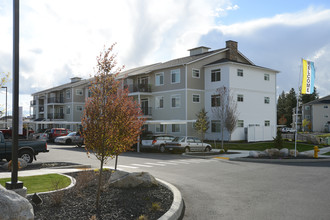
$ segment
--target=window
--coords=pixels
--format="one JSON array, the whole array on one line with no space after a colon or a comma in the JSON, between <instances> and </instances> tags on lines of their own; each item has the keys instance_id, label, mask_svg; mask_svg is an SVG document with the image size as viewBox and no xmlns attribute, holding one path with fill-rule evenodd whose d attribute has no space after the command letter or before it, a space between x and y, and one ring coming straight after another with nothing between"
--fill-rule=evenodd
<instances>
[{"instance_id":1,"label":"window","mask_svg":"<svg viewBox=\"0 0 330 220\"><path fill-rule=\"evenodd\" d=\"M164 125L162 124L156 124L155 128L156 126L156 133L163 133L164 131Z\"/></svg>"},{"instance_id":2,"label":"window","mask_svg":"<svg viewBox=\"0 0 330 220\"><path fill-rule=\"evenodd\" d=\"M76 89L76 95L82 96L83 94L83 90L81 89Z\"/></svg>"},{"instance_id":3,"label":"window","mask_svg":"<svg viewBox=\"0 0 330 220\"><path fill-rule=\"evenodd\" d=\"M328 118L328 115L324 115L325 118Z\"/></svg>"},{"instance_id":4,"label":"window","mask_svg":"<svg viewBox=\"0 0 330 220\"><path fill-rule=\"evenodd\" d=\"M211 73L211 82L213 82L220 81L221 79L221 70L219 69L215 69L217 70L212 70Z\"/></svg>"},{"instance_id":5,"label":"window","mask_svg":"<svg viewBox=\"0 0 330 220\"><path fill-rule=\"evenodd\" d=\"M237 102L243 102L244 98L244 96L240 94L238 94L237 97Z\"/></svg>"},{"instance_id":6,"label":"window","mask_svg":"<svg viewBox=\"0 0 330 220\"><path fill-rule=\"evenodd\" d=\"M264 74L264 79L265 81L269 81L270 79L270 75L268 74Z\"/></svg>"},{"instance_id":7,"label":"window","mask_svg":"<svg viewBox=\"0 0 330 220\"><path fill-rule=\"evenodd\" d=\"M237 127L244 127L244 120L238 120L237 123Z\"/></svg>"},{"instance_id":8,"label":"window","mask_svg":"<svg viewBox=\"0 0 330 220\"><path fill-rule=\"evenodd\" d=\"M324 108L328 108L327 104L326 106L325 104Z\"/></svg>"},{"instance_id":9,"label":"window","mask_svg":"<svg viewBox=\"0 0 330 220\"><path fill-rule=\"evenodd\" d=\"M270 98L268 97L264 97L264 102L265 104L269 104L270 102Z\"/></svg>"},{"instance_id":10,"label":"window","mask_svg":"<svg viewBox=\"0 0 330 220\"><path fill-rule=\"evenodd\" d=\"M192 77L195 78L200 78L200 70L198 69L192 69Z\"/></svg>"},{"instance_id":11,"label":"window","mask_svg":"<svg viewBox=\"0 0 330 220\"><path fill-rule=\"evenodd\" d=\"M155 79L155 85L158 86L164 85L164 73L157 73Z\"/></svg>"},{"instance_id":12,"label":"window","mask_svg":"<svg viewBox=\"0 0 330 220\"><path fill-rule=\"evenodd\" d=\"M164 100L163 96L157 96L155 99L156 109L162 109L164 106Z\"/></svg>"},{"instance_id":13,"label":"window","mask_svg":"<svg viewBox=\"0 0 330 220\"><path fill-rule=\"evenodd\" d=\"M83 106L78 106L80 105L76 106L77 111L82 111L83 110Z\"/></svg>"},{"instance_id":14,"label":"window","mask_svg":"<svg viewBox=\"0 0 330 220\"><path fill-rule=\"evenodd\" d=\"M171 84L180 83L180 69L175 69L177 70L172 70L171 73L171 83L173 83Z\"/></svg>"},{"instance_id":15,"label":"window","mask_svg":"<svg viewBox=\"0 0 330 220\"><path fill-rule=\"evenodd\" d=\"M237 76L242 77L243 77L243 70L241 69L237 69Z\"/></svg>"},{"instance_id":16,"label":"window","mask_svg":"<svg viewBox=\"0 0 330 220\"><path fill-rule=\"evenodd\" d=\"M310 115L306 115L305 117L308 121L310 119Z\"/></svg>"},{"instance_id":17,"label":"window","mask_svg":"<svg viewBox=\"0 0 330 220\"><path fill-rule=\"evenodd\" d=\"M265 126L268 127L270 126L270 121L269 120L265 120L264 123Z\"/></svg>"},{"instance_id":18,"label":"window","mask_svg":"<svg viewBox=\"0 0 330 220\"><path fill-rule=\"evenodd\" d=\"M179 108L181 105L180 99L181 99L180 95L174 95L172 96L171 97L171 104L172 102L171 107L174 108Z\"/></svg>"},{"instance_id":19,"label":"window","mask_svg":"<svg viewBox=\"0 0 330 220\"><path fill-rule=\"evenodd\" d=\"M71 91L72 90L68 89L66 91L66 99L70 99L71 97Z\"/></svg>"},{"instance_id":20,"label":"window","mask_svg":"<svg viewBox=\"0 0 330 220\"><path fill-rule=\"evenodd\" d=\"M198 94L193 94L193 103L199 103L200 101L200 95Z\"/></svg>"},{"instance_id":21,"label":"window","mask_svg":"<svg viewBox=\"0 0 330 220\"><path fill-rule=\"evenodd\" d=\"M211 107L216 107L220 106L220 95L212 95L211 98Z\"/></svg>"},{"instance_id":22,"label":"window","mask_svg":"<svg viewBox=\"0 0 330 220\"><path fill-rule=\"evenodd\" d=\"M178 132L180 132L180 124L172 124L172 131L173 133Z\"/></svg>"},{"instance_id":23,"label":"window","mask_svg":"<svg viewBox=\"0 0 330 220\"><path fill-rule=\"evenodd\" d=\"M91 97L92 95L92 93L90 89L88 89L88 97Z\"/></svg>"},{"instance_id":24,"label":"window","mask_svg":"<svg viewBox=\"0 0 330 220\"><path fill-rule=\"evenodd\" d=\"M67 106L66 110L66 114L71 114L71 106Z\"/></svg>"},{"instance_id":25,"label":"window","mask_svg":"<svg viewBox=\"0 0 330 220\"><path fill-rule=\"evenodd\" d=\"M214 132L218 132L218 134L221 130L221 127L220 120L212 120L211 123L211 132L216 133Z\"/></svg>"}]
</instances>

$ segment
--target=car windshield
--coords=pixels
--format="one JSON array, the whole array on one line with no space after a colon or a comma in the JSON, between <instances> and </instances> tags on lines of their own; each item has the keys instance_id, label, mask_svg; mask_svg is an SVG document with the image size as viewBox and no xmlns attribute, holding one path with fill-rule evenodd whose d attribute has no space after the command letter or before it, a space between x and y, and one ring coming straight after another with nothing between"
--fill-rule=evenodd
<instances>
[{"instance_id":1,"label":"car windshield","mask_svg":"<svg viewBox=\"0 0 330 220\"><path fill-rule=\"evenodd\" d=\"M68 136L75 136L76 134L76 132L72 132L67 135Z\"/></svg>"},{"instance_id":2,"label":"car windshield","mask_svg":"<svg viewBox=\"0 0 330 220\"><path fill-rule=\"evenodd\" d=\"M144 137L143 136L142 140L153 140L154 138L154 136L152 135L148 135Z\"/></svg>"},{"instance_id":3,"label":"car windshield","mask_svg":"<svg viewBox=\"0 0 330 220\"><path fill-rule=\"evenodd\" d=\"M171 141L174 142L180 142L184 141L184 137L176 137Z\"/></svg>"}]
</instances>

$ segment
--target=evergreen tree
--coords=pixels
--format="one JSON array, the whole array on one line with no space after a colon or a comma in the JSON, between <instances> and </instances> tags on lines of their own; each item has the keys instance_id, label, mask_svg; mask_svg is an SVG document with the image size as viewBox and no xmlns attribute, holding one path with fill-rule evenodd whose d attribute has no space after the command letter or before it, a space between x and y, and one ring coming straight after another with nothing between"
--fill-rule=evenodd
<instances>
[{"instance_id":1,"label":"evergreen tree","mask_svg":"<svg viewBox=\"0 0 330 220\"><path fill-rule=\"evenodd\" d=\"M312 94L300 94L299 96L299 100L301 104L303 104L313 101L317 99L319 99L319 93L317 91L316 87L314 87L314 90Z\"/></svg>"}]
</instances>

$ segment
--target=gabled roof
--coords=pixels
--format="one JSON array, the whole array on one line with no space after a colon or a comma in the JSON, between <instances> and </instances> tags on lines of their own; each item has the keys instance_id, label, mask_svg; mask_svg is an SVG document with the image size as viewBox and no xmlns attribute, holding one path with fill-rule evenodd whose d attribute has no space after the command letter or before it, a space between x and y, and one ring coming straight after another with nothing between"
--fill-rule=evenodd
<instances>
[{"instance_id":1,"label":"gabled roof","mask_svg":"<svg viewBox=\"0 0 330 220\"><path fill-rule=\"evenodd\" d=\"M305 105L321 104L330 104L330 95L323 97L312 101L304 104Z\"/></svg>"}]
</instances>

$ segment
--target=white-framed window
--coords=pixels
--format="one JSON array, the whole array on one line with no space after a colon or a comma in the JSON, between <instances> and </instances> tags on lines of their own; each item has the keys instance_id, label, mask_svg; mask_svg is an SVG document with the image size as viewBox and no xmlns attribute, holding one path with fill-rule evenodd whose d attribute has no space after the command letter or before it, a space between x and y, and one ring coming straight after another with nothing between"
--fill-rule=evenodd
<instances>
[{"instance_id":1,"label":"white-framed window","mask_svg":"<svg viewBox=\"0 0 330 220\"><path fill-rule=\"evenodd\" d=\"M238 120L237 123L237 127L244 127L244 120Z\"/></svg>"},{"instance_id":2,"label":"white-framed window","mask_svg":"<svg viewBox=\"0 0 330 220\"><path fill-rule=\"evenodd\" d=\"M216 70L211 70L211 82L221 81L221 69L214 69Z\"/></svg>"},{"instance_id":3,"label":"white-framed window","mask_svg":"<svg viewBox=\"0 0 330 220\"><path fill-rule=\"evenodd\" d=\"M164 131L164 125L162 124L156 124L155 127L155 132L158 133L163 133Z\"/></svg>"},{"instance_id":4,"label":"white-framed window","mask_svg":"<svg viewBox=\"0 0 330 220\"><path fill-rule=\"evenodd\" d=\"M172 84L179 83L180 83L180 69L174 69L176 70L171 70L171 82Z\"/></svg>"},{"instance_id":5,"label":"white-framed window","mask_svg":"<svg viewBox=\"0 0 330 220\"><path fill-rule=\"evenodd\" d=\"M179 95L172 95L171 98L171 107L174 108L179 108L181 105L181 96Z\"/></svg>"},{"instance_id":6,"label":"white-framed window","mask_svg":"<svg viewBox=\"0 0 330 220\"><path fill-rule=\"evenodd\" d=\"M241 69L237 69L237 76L242 77L243 77L243 70Z\"/></svg>"},{"instance_id":7,"label":"white-framed window","mask_svg":"<svg viewBox=\"0 0 330 220\"><path fill-rule=\"evenodd\" d=\"M220 106L220 95L211 95L211 107L216 107Z\"/></svg>"},{"instance_id":8,"label":"white-framed window","mask_svg":"<svg viewBox=\"0 0 330 220\"><path fill-rule=\"evenodd\" d=\"M268 74L264 74L264 79L265 81L269 81L270 79L270 75Z\"/></svg>"},{"instance_id":9,"label":"white-framed window","mask_svg":"<svg viewBox=\"0 0 330 220\"><path fill-rule=\"evenodd\" d=\"M221 125L220 120L211 120L211 132L213 133L217 133L221 132Z\"/></svg>"},{"instance_id":10,"label":"white-framed window","mask_svg":"<svg viewBox=\"0 0 330 220\"><path fill-rule=\"evenodd\" d=\"M305 110L310 110L310 106L305 106Z\"/></svg>"},{"instance_id":11,"label":"white-framed window","mask_svg":"<svg viewBox=\"0 0 330 220\"><path fill-rule=\"evenodd\" d=\"M237 102L243 102L244 100L244 96L242 94L238 94L237 97Z\"/></svg>"},{"instance_id":12,"label":"white-framed window","mask_svg":"<svg viewBox=\"0 0 330 220\"><path fill-rule=\"evenodd\" d=\"M194 94L192 95L193 101L193 103L200 103L200 95L198 94Z\"/></svg>"},{"instance_id":13,"label":"white-framed window","mask_svg":"<svg viewBox=\"0 0 330 220\"><path fill-rule=\"evenodd\" d=\"M77 105L76 108L77 111L83 111L83 106L79 105Z\"/></svg>"},{"instance_id":14,"label":"white-framed window","mask_svg":"<svg viewBox=\"0 0 330 220\"><path fill-rule=\"evenodd\" d=\"M162 72L160 73L156 73L155 78L155 85L158 86L164 85L164 73Z\"/></svg>"},{"instance_id":15,"label":"white-framed window","mask_svg":"<svg viewBox=\"0 0 330 220\"><path fill-rule=\"evenodd\" d=\"M264 123L265 127L269 127L270 125L270 121L269 120L265 120Z\"/></svg>"},{"instance_id":16,"label":"white-framed window","mask_svg":"<svg viewBox=\"0 0 330 220\"><path fill-rule=\"evenodd\" d=\"M83 89L76 89L76 95L81 96L83 95Z\"/></svg>"},{"instance_id":17,"label":"white-framed window","mask_svg":"<svg viewBox=\"0 0 330 220\"><path fill-rule=\"evenodd\" d=\"M155 99L155 104L156 106L155 107L156 109L160 109L164 108L164 97L162 96L156 96Z\"/></svg>"},{"instance_id":18,"label":"white-framed window","mask_svg":"<svg viewBox=\"0 0 330 220\"><path fill-rule=\"evenodd\" d=\"M172 124L172 133L176 133L180 132L180 124Z\"/></svg>"},{"instance_id":19,"label":"white-framed window","mask_svg":"<svg viewBox=\"0 0 330 220\"><path fill-rule=\"evenodd\" d=\"M200 70L198 69L192 69L192 77L195 78L200 78Z\"/></svg>"},{"instance_id":20,"label":"white-framed window","mask_svg":"<svg viewBox=\"0 0 330 220\"><path fill-rule=\"evenodd\" d=\"M264 97L264 102L265 104L269 104L270 102L270 98L268 97Z\"/></svg>"},{"instance_id":21,"label":"white-framed window","mask_svg":"<svg viewBox=\"0 0 330 220\"><path fill-rule=\"evenodd\" d=\"M328 108L327 104L326 106L325 104L324 108Z\"/></svg>"},{"instance_id":22,"label":"white-framed window","mask_svg":"<svg viewBox=\"0 0 330 220\"><path fill-rule=\"evenodd\" d=\"M71 97L71 89L67 89L66 92L66 99L70 99Z\"/></svg>"},{"instance_id":23,"label":"white-framed window","mask_svg":"<svg viewBox=\"0 0 330 220\"><path fill-rule=\"evenodd\" d=\"M71 114L71 106L67 106L66 109L66 114Z\"/></svg>"}]
</instances>

